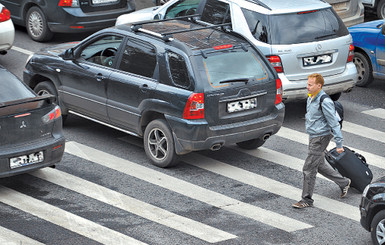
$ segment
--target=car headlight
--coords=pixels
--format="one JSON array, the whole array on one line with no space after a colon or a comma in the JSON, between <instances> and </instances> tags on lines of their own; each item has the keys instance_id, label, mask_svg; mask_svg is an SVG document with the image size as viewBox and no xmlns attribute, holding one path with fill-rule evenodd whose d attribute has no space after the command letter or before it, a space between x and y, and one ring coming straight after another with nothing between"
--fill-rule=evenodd
<instances>
[{"instance_id":1,"label":"car headlight","mask_svg":"<svg viewBox=\"0 0 385 245\"><path fill-rule=\"evenodd\" d=\"M364 190L362 194L363 198L364 196L365 198L369 189L369 185L367 185Z\"/></svg>"}]
</instances>

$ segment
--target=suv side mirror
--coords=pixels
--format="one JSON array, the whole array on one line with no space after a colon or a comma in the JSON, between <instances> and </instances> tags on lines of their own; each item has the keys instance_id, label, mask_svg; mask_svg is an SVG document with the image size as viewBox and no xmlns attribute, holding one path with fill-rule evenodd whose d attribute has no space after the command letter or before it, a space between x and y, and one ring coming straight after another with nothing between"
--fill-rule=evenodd
<instances>
[{"instance_id":1,"label":"suv side mirror","mask_svg":"<svg viewBox=\"0 0 385 245\"><path fill-rule=\"evenodd\" d=\"M65 60L70 60L74 59L74 50L75 49L71 48L66 50L61 54L61 57Z\"/></svg>"},{"instance_id":2,"label":"suv side mirror","mask_svg":"<svg viewBox=\"0 0 385 245\"><path fill-rule=\"evenodd\" d=\"M161 20L162 18L162 14L159 13L154 16L154 20Z\"/></svg>"}]
</instances>

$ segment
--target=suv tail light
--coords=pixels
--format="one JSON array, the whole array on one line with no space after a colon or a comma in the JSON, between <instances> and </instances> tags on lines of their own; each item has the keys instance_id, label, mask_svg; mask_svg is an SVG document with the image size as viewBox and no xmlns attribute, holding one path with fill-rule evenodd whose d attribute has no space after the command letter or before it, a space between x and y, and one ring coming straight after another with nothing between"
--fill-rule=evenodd
<instances>
[{"instance_id":1,"label":"suv tail light","mask_svg":"<svg viewBox=\"0 0 385 245\"><path fill-rule=\"evenodd\" d=\"M278 56L267 56L267 58L271 64L277 72L278 73L282 73L283 71L282 63L280 57Z\"/></svg>"},{"instance_id":2,"label":"suv tail light","mask_svg":"<svg viewBox=\"0 0 385 245\"><path fill-rule=\"evenodd\" d=\"M183 118L186 119L203 119L204 117L204 93L192 93L186 103L183 114Z\"/></svg>"},{"instance_id":3,"label":"suv tail light","mask_svg":"<svg viewBox=\"0 0 385 245\"><path fill-rule=\"evenodd\" d=\"M10 15L10 11L4 7L3 7L1 12L0 15L0 22L3 22L9 20L11 18Z\"/></svg>"},{"instance_id":4,"label":"suv tail light","mask_svg":"<svg viewBox=\"0 0 385 245\"><path fill-rule=\"evenodd\" d=\"M45 123L49 123L54 120L60 117L61 117L61 111L59 106L56 106L54 109L47 114L42 117L43 122Z\"/></svg>"},{"instance_id":5,"label":"suv tail light","mask_svg":"<svg viewBox=\"0 0 385 245\"><path fill-rule=\"evenodd\" d=\"M353 61L354 53L354 46L351 44L349 47L349 52L347 62L352 62Z\"/></svg>"},{"instance_id":6,"label":"suv tail light","mask_svg":"<svg viewBox=\"0 0 385 245\"><path fill-rule=\"evenodd\" d=\"M275 105L276 105L282 102L283 92L282 83L280 79L278 77L276 80L276 92Z\"/></svg>"},{"instance_id":7,"label":"suv tail light","mask_svg":"<svg viewBox=\"0 0 385 245\"><path fill-rule=\"evenodd\" d=\"M65 7L79 7L79 3L78 0L60 0L58 6Z\"/></svg>"}]
</instances>

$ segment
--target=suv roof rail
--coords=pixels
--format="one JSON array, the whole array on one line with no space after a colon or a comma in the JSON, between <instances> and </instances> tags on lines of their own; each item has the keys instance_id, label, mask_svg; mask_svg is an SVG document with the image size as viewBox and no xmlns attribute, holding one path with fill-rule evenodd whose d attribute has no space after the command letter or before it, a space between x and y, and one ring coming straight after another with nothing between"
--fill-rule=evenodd
<instances>
[{"instance_id":1,"label":"suv roof rail","mask_svg":"<svg viewBox=\"0 0 385 245\"><path fill-rule=\"evenodd\" d=\"M164 22L174 20L180 20L187 19L195 17L199 17L201 15L199 14L192 14L194 15L179 16L179 17L163 19L154 20L142 21L132 23L133 26L138 25L147 24L151 23Z\"/></svg>"},{"instance_id":2,"label":"suv roof rail","mask_svg":"<svg viewBox=\"0 0 385 245\"><path fill-rule=\"evenodd\" d=\"M161 33L156 32L145 29L142 26L143 23L139 23L141 24L133 24L131 28L134 32L140 31L146 33L160 38L165 41L170 41L172 37L172 34L175 34L187 32L214 28L231 25L231 23L227 23L214 25L204 26L196 28L187 29L183 29L169 32ZM148 24L152 23L163 22L161 21L147 21L149 22L144 22ZM175 18L173 19L167 19L170 20L175 20Z\"/></svg>"},{"instance_id":3,"label":"suv roof rail","mask_svg":"<svg viewBox=\"0 0 385 245\"><path fill-rule=\"evenodd\" d=\"M255 3L269 10L272 10L269 6L259 0L245 0L249 2Z\"/></svg>"}]
</instances>

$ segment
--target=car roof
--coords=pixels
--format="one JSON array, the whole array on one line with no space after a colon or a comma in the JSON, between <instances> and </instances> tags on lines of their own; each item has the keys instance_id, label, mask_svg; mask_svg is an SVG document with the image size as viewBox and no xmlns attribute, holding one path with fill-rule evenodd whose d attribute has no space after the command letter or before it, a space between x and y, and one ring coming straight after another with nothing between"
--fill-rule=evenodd
<instances>
[{"instance_id":1,"label":"car roof","mask_svg":"<svg viewBox=\"0 0 385 245\"><path fill-rule=\"evenodd\" d=\"M227 33L215 28L215 26L207 27L209 26L203 26L189 21L175 20L164 20L162 21L152 21L135 24L129 24L116 26L117 29L136 33L138 35L145 35L160 42L163 42L170 46L179 47L184 46L192 51L210 49L217 46L229 44L233 46L248 42L238 34L234 33Z\"/></svg>"},{"instance_id":2,"label":"car roof","mask_svg":"<svg viewBox=\"0 0 385 245\"><path fill-rule=\"evenodd\" d=\"M266 14L273 14L292 13L311 10L328 8L332 6L324 0L297 0L293 1L283 0L229 0L238 4L247 6L258 5L260 9L260 11Z\"/></svg>"}]
</instances>

